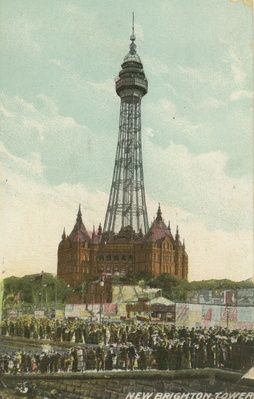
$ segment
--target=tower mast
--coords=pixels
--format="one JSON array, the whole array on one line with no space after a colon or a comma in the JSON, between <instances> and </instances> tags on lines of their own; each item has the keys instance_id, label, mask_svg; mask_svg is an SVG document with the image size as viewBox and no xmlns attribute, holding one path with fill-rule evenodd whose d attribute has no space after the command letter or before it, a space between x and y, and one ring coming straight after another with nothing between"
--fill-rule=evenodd
<instances>
[{"instance_id":1,"label":"tower mast","mask_svg":"<svg viewBox=\"0 0 254 399\"><path fill-rule=\"evenodd\" d=\"M116 92L121 100L120 109L119 130L114 169L112 182L107 210L104 225L103 232L117 232L122 228L130 226L137 232L143 227L145 234L148 230L148 223L147 210L145 198L144 179L142 155L141 124L141 99L147 93L148 87L148 83L143 70L143 66L140 58L136 51L134 24L134 12L132 15L132 30L130 48L122 63L122 68L115 82L116 87Z\"/></svg>"}]
</instances>

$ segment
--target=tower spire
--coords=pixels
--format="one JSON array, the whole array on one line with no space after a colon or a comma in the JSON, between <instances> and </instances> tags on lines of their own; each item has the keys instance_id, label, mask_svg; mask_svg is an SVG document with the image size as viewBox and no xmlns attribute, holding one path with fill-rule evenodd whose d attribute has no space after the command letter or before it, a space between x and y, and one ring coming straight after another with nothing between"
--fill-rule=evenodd
<instances>
[{"instance_id":1,"label":"tower spire","mask_svg":"<svg viewBox=\"0 0 254 399\"><path fill-rule=\"evenodd\" d=\"M159 202L158 207L156 221L162 221L162 214L160 204Z\"/></svg>"},{"instance_id":2,"label":"tower spire","mask_svg":"<svg viewBox=\"0 0 254 399\"><path fill-rule=\"evenodd\" d=\"M145 235L148 230L148 218L145 198L143 166L142 159L141 116L141 101L143 96L147 93L148 87L148 83L144 72L142 63L136 51L134 24L134 12L132 15L132 28L130 49L123 61L122 68L116 81L116 91L121 100L119 129L114 170L110 194L104 225L103 232L119 232L120 229L130 226L138 233L141 225L143 225Z\"/></svg>"},{"instance_id":3,"label":"tower spire","mask_svg":"<svg viewBox=\"0 0 254 399\"><path fill-rule=\"evenodd\" d=\"M134 27L134 10L132 13L132 36L134 36L135 38Z\"/></svg>"},{"instance_id":4,"label":"tower spire","mask_svg":"<svg viewBox=\"0 0 254 399\"><path fill-rule=\"evenodd\" d=\"M132 33L130 37L131 42L130 46L130 50L129 53L133 55L136 54L136 44L134 43L136 39L134 28L134 12L132 12Z\"/></svg>"},{"instance_id":5,"label":"tower spire","mask_svg":"<svg viewBox=\"0 0 254 399\"><path fill-rule=\"evenodd\" d=\"M77 216L77 222L80 221L82 221L81 204L79 204L79 206Z\"/></svg>"}]
</instances>

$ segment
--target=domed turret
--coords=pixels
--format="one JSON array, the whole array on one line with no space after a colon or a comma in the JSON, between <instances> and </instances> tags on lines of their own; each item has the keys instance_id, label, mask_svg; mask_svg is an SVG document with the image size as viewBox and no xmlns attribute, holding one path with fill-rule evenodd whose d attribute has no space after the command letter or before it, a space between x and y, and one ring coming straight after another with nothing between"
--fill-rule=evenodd
<instances>
[{"instance_id":1,"label":"domed turret","mask_svg":"<svg viewBox=\"0 0 254 399\"><path fill-rule=\"evenodd\" d=\"M133 102L137 101L147 93L148 89L148 83L145 75L143 70L143 66L140 58L136 51L136 46L135 41L136 39L134 31L134 13L133 18L132 33L130 37L131 42L129 52L124 58L122 65L122 69L119 73L119 75L116 79L116 91L119 96L124 99L128 102Z\"/></svg>"}]
</instances>

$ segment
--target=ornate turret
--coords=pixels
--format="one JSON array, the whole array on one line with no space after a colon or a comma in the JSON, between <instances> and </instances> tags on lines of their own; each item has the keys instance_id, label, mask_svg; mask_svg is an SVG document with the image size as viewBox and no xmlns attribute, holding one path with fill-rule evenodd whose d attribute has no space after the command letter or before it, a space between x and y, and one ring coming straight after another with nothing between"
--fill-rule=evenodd
<instances>
[{"instance_id":1,"label":"ornate turret","mask_svg":"<svg viewBox=\"0 0 254 399\"><path fill-rule=\"evenodd\" d=\"M138 236L140 239L143 238L144 234L143 236L142 225L139 230L139 232Z\"/></svg>"},{"instance_id":2,"label":"ornate turret","mask_svg":"<svg viewBox=\"0 0 254 399\"><path fill-rule=\"evenodd\" d=\"M178 242L180 241L180 237L179 232L178 225L177 225L175 237L175 241Z\"/></svg>"},{"instance_id":3,"label":"ornate turret","mask_svg":"<svg viewBox=\"0 0 254 399\"><path fill-rule=\"evenodd\" d=\"M157 215L153 222L146 236L146 239L154 241L156 241L167 236L169 236L173 241L173 238L170 231L164 222L163 218L162 217L162 213L161 209L160 204L159 204L157 212Z\"/></svg>"},{"instance_id":4,"label":"ornate turret","mask_svg":"<svg viewBox=\"0 0 254 399\"><path fill-rule=\"evenodd\" d=\"M158 222L162 221L162 214L160 206L160 204L159 202L157 213L156 221Z\"/></svg>"},{"instance_id":5,"label":"ornate turret","mask_svg":"<svg viewBox=\"0 0 254 399\"><path fill-rule=\"evenodd\" d=\"M102 227L100 222L98 229L98 235L101 236L102 234Z\"/></svg>"},{"instance_id":6,"label":"ornate turret","mask_svg":"<svg viewBox=\"0 0 254 399\"><path fill-rule=\"evenodd\" d=\"M65 228L63 229L62 238L63 242L66 238L66 235Z\"/></svg>"},{"instance_id":7,"label":"ornate turret","mask_svg":"<svg viewBox=\"0 0 254 399\"><path fill-rule=\"evenodd\" d=\"M95 228L94 224L93 226L92 239L93 240L94 240L96 236Z\"/></svg>"},{"instance_id":8,"label":"ornate turret","mask_svg":"<svg viewBox=\"0 0 254 399\"><path fill-rule=\"evenodd\" d=\"M87 241L85 242L90 242L90 237L87 231L82 219L81 207L79 204L79 207L77 215L76 222L72 231L69 236L69 238L70 240L75 242L76 241L82 242Z\"/></svg>"}]
</instances>

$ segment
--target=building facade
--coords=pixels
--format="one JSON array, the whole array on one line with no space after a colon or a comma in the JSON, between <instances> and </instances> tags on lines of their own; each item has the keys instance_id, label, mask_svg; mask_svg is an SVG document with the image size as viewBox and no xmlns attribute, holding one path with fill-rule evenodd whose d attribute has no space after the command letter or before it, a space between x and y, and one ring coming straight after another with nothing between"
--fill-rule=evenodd
<instances>
[{"instance_id":1,"label":"building facade","mask_svg":"<svg viewBox=\"0 0 254 399\"><path fill-rule=\"evenodd\" d=\"M180 239L178 227L175 236L172 235L169 224L168 227L163 220L160 205L156 217L146 235L141 230L137 233L129 226L123 228L116 234L111 234L103 233L100 225L98 230L89 235L82 219L81 209L79 208L75 225L71 233L67 236L64 230L58 249L58 260L57 275L64 280L71 286L78 286L87 281L95 280L103 276L125 275L134 273L145 272L154 276L158 276L165 273L184 279L188 279L188 256L185 249L185 244Z\"/></svg>"}]
</instances>

